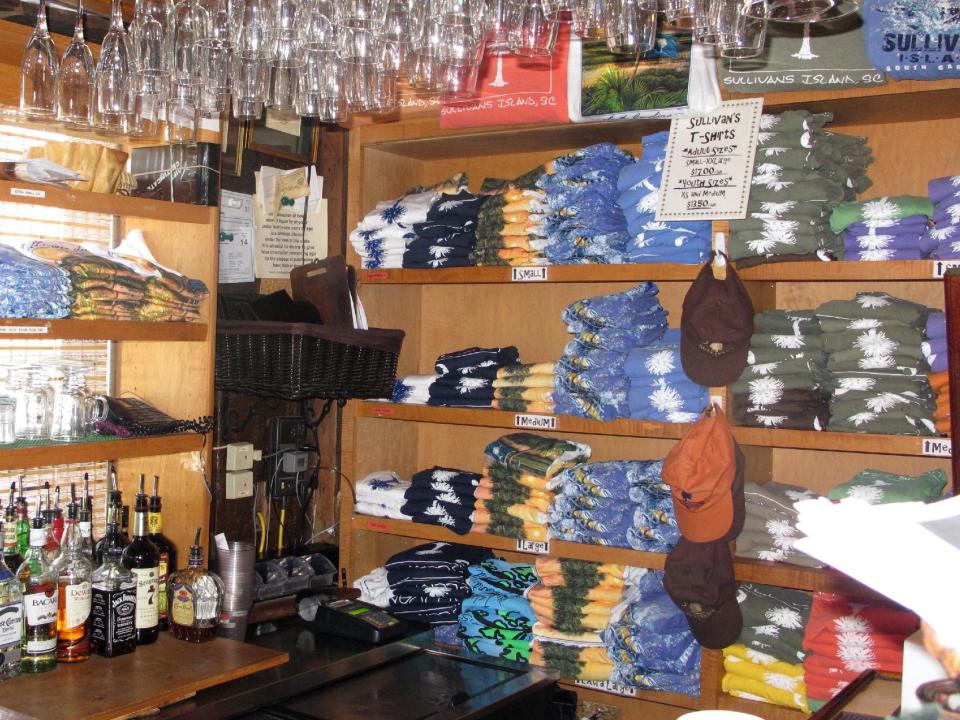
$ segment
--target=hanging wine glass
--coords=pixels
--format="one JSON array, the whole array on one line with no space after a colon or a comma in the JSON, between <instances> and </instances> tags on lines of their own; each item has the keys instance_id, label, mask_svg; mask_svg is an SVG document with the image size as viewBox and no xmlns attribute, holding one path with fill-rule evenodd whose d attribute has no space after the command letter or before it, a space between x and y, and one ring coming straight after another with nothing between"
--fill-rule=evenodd
<instances>
[{"instance_id":1,"label":"hanging wine glass","mask_svg":"<svg viewBox=\"0 0 960 720\"><path fill-rule=\"evenodd\" d=\"M518 21L518 5L517 0L487 0L485 11L484 23L486 35L485 42L485 52L491 55L504 55L510 53L509 33L516 25Z\"/></svg>"},{"instance_id":2,"label":"hanging wine glass","mask_svg":"<svg viewBox=\"0 0 960 720\"><path fill-rule=\"evenodd\" d=\"M124 29L120 0L112 0L110 27L101 44L100 54L94 78L95 111L93 123L103 131L124 133L128 131L131 117L133 113L136 83L136 68L134 56L128 35Z\"/></svg>"},{"instance_id":3,"label":"hanging wine glass","mask_svg":"<svg viewBox=\"0 0 960 720\"><path fill-rule=\"evenodd\" d=\"M657 20L657 0L612 0L609 17L607 23L606 44L611 53L637 56L652 49L656 40Z\"/></svg>"},{"instance_id":4,"label":"hanging wine glass","mask_svg":"<svg viewBox=\"0 0 960 720\"><path fill-rule=\"evenodd\" d=\"M57 120L73 127L86 127L90 125L92 89L95 68L92 54L84 39L82 0L77 1L77 14L73 37L64 54L60 64L57 85Z\"/></svg>"},{"instance_id":5,"label":"hanging wine glass","mask_svg":"<svg viewBox=\"0 0 960 720\"><path fill-rule=\"evenodd\" d=\"M528 57L544 57L552 54L558 31L558 23L550 20L545 13L541 0L521 0L522 5L518 15L517 23L510 36L510 43L512 51L519 56Z\"/></svg>"},{"instance_id":6,"label":"hanging wine glass","mask_svg":"<svg viewBox=\"0 0 960 720\"><path fill-rule=\"evenodd\" d=\"M576 33L586 40L601 40L605 38L607 22L609 17L609 9L606 0L575 0L573 11L573 28Z\"/></svg>"},{"instance_id":7,"label":"hanging wine glass","mask_svg":"<svg viewBox=\"0 0 960 720\"><path fill-rule=\"evenodd\" d=\"M21 113L30 117L41 118L53 117L57 111L57 82L58 64L55 48L47 26L46 0L40 0L35 26L26 44L21 65L19 106Z\"/></svg>"},{"instance_id":8,"label":"hanging wine glass","mask_svg":"<svg viewBox=\"0 0 960 720\"><path fill-rule=\"evenodd\" d=\"M236 51L233 59L232 106L234 116L239 120L259 119L262 115L266 98L268 73L267 62L270 38L270 26L268 18L268 7L260 0L244 0L242 18L236 29L235 41Z\"/></svg>"}]
</instances>

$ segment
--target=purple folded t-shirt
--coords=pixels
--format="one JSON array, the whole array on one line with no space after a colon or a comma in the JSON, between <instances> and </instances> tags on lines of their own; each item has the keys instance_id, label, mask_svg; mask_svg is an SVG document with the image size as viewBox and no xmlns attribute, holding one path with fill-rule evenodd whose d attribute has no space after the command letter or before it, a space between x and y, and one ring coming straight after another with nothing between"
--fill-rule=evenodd
<instances>
[{"instance_id":1,"label":"purple folded t-shirt","mask_svg":"<svg viewBox=\"0 0 960 720\"><path fill-rule=\"evenodd\" d=\"M946 338L946 318L944 312L933 312L928 316L926 326L926 335L928 339L941 338Z\"/></svg>"},{"instance_id":2,"label":"purple folded t-shirt","mask_svg":"<svg viewBox=\"0 0 960 720\"><path fill-rule=\"evenodd\" d=\"M885 248L887 249L865 250L846 250L844 259L854 261L874 261L897 260L915 260L924 259L925 255L918 249L903 249Z\"/></svg>"},{"instance_id":3,"label":"purple folded t-shirt","mask_svg":"<svg viewBox=\"0 0 960 720\"><path fill-rule=\"evenodd\" d=\"M907 232L915 230L922 232L928 225L929 221L926 215L914 215L905 217L893 222L880 225L860 221L847 226L846 231L855 234L866 234L874 230L879 234L883 231L892 231Z\"/></svg>"},{"instance_id":4,"label":"purple folded t-shirt","mask_svg":"<svg viewBox=\"0 0 960 720\"><path fill-rule=\"evenodd\" d=\"M960 175L931 179L928 183L928 195L930 200L936 204L949 197L956 197L960 198Z\"/></svg>"}]
</instances>

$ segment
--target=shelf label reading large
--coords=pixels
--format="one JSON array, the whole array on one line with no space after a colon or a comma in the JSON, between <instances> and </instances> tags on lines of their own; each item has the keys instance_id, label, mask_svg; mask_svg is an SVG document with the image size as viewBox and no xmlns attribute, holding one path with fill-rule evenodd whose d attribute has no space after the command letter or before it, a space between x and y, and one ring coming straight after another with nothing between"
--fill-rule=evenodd
<instances>
[{"instance_id":1,"label":"shelf label reading large","mask_svg":"<svg viewBox=\"0 0 960 720\"><path fill-rule=\"evenodd\" d=\"M607 681L576 680L574 684L578 686L618 695L630 697L635 697L637 692L635 688L628 687L620 684Z\"/></svg>"},{"instance_id":2,"label":"shelf label reading large","mask_svg":"<svg viewBox=\"0 0 960 720\"><path fill-rule=\"evenodd\" d=\"M948 438L924 438L922 441L921 454L925 456L944 457L948 458L952 456L952 441Z\"/></svg>"},{"instance_id":3,"label":"shelf label reading large","mask_svg":"<svg viewBox=\"0 0 960 720\"><path fill-rule=\"evenodd\" d=\"M944 278L947 271L951 269L960 268L960 260L933 260L931 264L932 270L931 276L935 279L940 279Z\"/></svg>"},{"instance_id":4,"label":"shelf label reading large","mask_svg":"<svg viewBox=\"0 0 960 720\"><path fill-rule=\"evenodd\" d=\"M548 267L511 267L511 282L539 282L548 280Z\"/></svg>"},{"instance_id":5,"label":"shelf label reading large","mask_svg":"<svg viewBox=\"0 0 960 720\"><path fill-rule=\"evenodd\" d=\"M30 326L11 325L9 326L0 326L0 335L31 334L48 334L50 329L48 325Z\"/></svg>"},{"instance_id":6,"label":"shelf label reading large","mask_svg":"<svg viewBox=\"0 0 960 720\"><path fill-rule=\"evenodd\" d=\"M10 195L14 197L43 198L45 198L45 191L39 189L14 187L10 189Z\"/></svg>"},{"instance_id":7,"label":"shelf label reading large","mask_svg":"<svg viewBox=\"0 0 960 720\"><path fill-rule=\"evenodd\" d=\"M714 113L674 118L671 125L656 212L656 221L734 219L746 217L763 102L761 98L722 102Z\"/></svg>"},{"instance_id":8,"label":"shelf label reading large","mask_svg":"<svg viewBox=\"0 0 960 720\"><path fill-rule=\"evenodd\" d=\"M551 430L555 430L557 426L557 420L555 416L523 414L515 414L514 427L526 429Z\"/></svg>"},{"instance_id":9,"label":"shelf label reading large","mask_svg":"<svg viewBox=\"0 0 960 720\"><path fill-rule=\"evenodd\" d=\"M525 539L517 539L517 551L521 552L537 554L549 554L550 549L548 541L537 541Z\"/></svg>"}]
</instances>

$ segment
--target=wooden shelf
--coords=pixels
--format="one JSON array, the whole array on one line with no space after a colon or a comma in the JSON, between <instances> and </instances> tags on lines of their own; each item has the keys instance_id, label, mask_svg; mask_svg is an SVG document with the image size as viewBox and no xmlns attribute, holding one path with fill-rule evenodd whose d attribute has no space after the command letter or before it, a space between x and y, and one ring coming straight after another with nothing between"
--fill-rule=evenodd
<instances>
[{"instance_id":1,"label":"wooden shelf","mask_svg":"<svg viewBox=\"0 0 960 720\"><path fill-rule=\"evenodd\" d=\"M139 458L199 451L202 446L202 435L195 433L179 434L122 439L120 438L71 443L46 441L23 447L0 446L0 469L7 470L55 465Z\"/></svg>"},{"instance_id":2,"label":"wooden shelf","mask_svg":"<svg viewBox=\"0 0 960 720\"><path fill-rule=\"evenodd\" d=\"M734 426L733 432L736 439L741 445L797 449L802 449L912 456L922 455L923 438L915 436L888 435L772 429ZM525 414L499 410L444 407L370 401L356 403L356 417L361 418L375 418L389 420L514 429L519 430L515 417ZM557 424L550 431L555 432L657 439L679 439L691 426L687 424L676 424L651 421L620 419L606 422L571 416L537 416L553 419Z\"/></svg>"},{"instance_id":3,"label":"wooden shelf","mask_svg":"<svg viewBox=\"0 0 960 720\"><path fill-rule=\"evenodd\" d=\"M817 569L794 565L741 558L734 559L735 575L739 581L779 586L809 591L846 592L863 597L866 592L871 597L874 593L850 578L830 568ZM518 552L516 539L481 533L469 533L461 535L440 526L393 519L355 514L350 521L353 530L420 539L424 541L440 541L487 548L503 552ZM556 557L663 570L666 553L656 553L555 540L549 542L549 556Z\"/></svg>"},{"instance_id":4,"label":"wooden shelf","mask_svg":"<svg viewBox=\"0 0 960 720\"><path fill-rule=\"evenodd\" d=\"M863 262L858 261L769 263L739 270L740 279L758 281L817 281L938 280L934 276L937 260L908 260L902 261ZM701 266L670 263L617 265L564 265L546 266L548 282L566 283L579 282L638 282L642 280L659 281L693 281ZM371 285L408 284L488 284L512 282L512 268L501 266L474 267L438 269L405 269L361 270L359 276L360 282Z\"/></svg>"},{"instance_id":5,"label":"wooden shelf","mask_svg":"<svg viewBox=\"0 0 960 720\"><path fill-rule=\"evenodd\" d=\"M799 710L762 702L739 698L720 692L718 709L734 711L755 715L761 712L763 717L767 720L801 720L809 715Z\"/></svg>"},{"instance_id":6,"label":"wooden shelf","mask_svg":"<svg viewBox=\"0 0 960 720\"><path fill-rule=\"evenodd\" d=\"M0 334L5 339L108 340L124 341L163 341L167 342L188 341L202 341L206 339L208 327L206 323L174 322L150 322L99 320L59 320L7 319L0 319Z\"/></svg>"},{"instance_id":7,"label":"wooden shelf","mask_svg":"<svg viewBox=\"0 0 960 720\"><path fill-rule=\"evenodd\" d=\"M0 181L0 201L5 201L62 208L66 210L144 218L161 221L200 224L216 224L220 208L183 203L167 202L113 194L61 189L48 185L22 182Z\"/></svg>"},{"instance_id":8,"label":"wooden shelf","mask_svg":"<svg viewBox=\"0 0 960 720\"><path fill-rule=\"evenodd\" d=\"M613 698L619 697L663 704L680 708L695 709L708 709L709 707L702 698L695 698L687 695L657 691L638 689L635 695L627 695L596 689L588 685L581 685L577 681L562 677L557 683L564 688L576 692L581 699L590 700L601 703L609 704Z\"/></svg>"}]
</instances>

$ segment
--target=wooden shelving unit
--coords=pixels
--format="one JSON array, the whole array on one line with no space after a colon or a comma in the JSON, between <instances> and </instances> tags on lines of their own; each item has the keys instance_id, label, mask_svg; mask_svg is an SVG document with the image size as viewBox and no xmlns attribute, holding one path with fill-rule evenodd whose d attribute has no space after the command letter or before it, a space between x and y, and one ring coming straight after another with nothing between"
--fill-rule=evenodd
<instances>
[{"instance_id":1,"label":"wooden shelving unit","mask_svg":"<svg viewBox=\"0 0 960 720\"><path fill-rule=\"evenodd\" d=\"M429 374L438 354L461 347L517 345L523 362L547 362L559 358L569 337L559 317L563 308L575 299L624 290L642 280L656 281L672 327L678 326L683 297L699 268L666 263L643 265L550 266L544 282L516 282L509 267L456 268L441 270L361 270L361 294L372 326L402 328L407 332L397 374ZM397 197L413 185L430 185L465 169L475 190L484 177L514 177L557 155L604 140L638 152L640 137L669 127L665 121L640 121L442 131L436 118L414 115L392 124L354 122L349 139L350 185L347 214L349 230L380 200ZM876 158L868 173L874 184L863 197L908 194L925 195L927 179L957 173L956 160L942 151L942 138L960 134L960 82L891 82L880 88L856 88L841 92L788 93L764 98L768 113L797 108L834 113L828 130L867 136ZM345 418L344 471L354 481L375 470L391 469L406 477L433 464L480 471L485 443L518 428L517 413L484 409L440 408L371 401L349 403ZM920 437L736 427L733 431L747 458L746 479L762 483L771 480L805 486L822 494L867 466L911 475L933 468L950 469L950 458L933 456ZM852 298L857 291L880 290L932 306L943 307L943 289L936 263L929 261L767 263L739 271L757 308L813 308L828 300ZM479 534L458 535L436 526L354 515L351 494L342 493L341 563L350 582L383 562L391 553L431 539L489 547L511 559L532 557L518 552L516 540ZM603 422L564 416L546 416L555 425L542 432L576 439L593 447L592 460L662 458L689 426L626 420ZM724 707L778 720L797 720L803 713L726 696L719 690L723 666L718 652L704 652L700 699L639 691L634 699L576 687L585 697L619 705L622 720L674 718L685 708ZM739 580L813 591L866 591L852 580L833 571L738 558L734 569ZM550 555L662 569L665 555L552 541ZM349 262L360 264L348 247Z\"/></svg>"},{"instance_id":2,"label":"wooden shelving unit","mask_svg":"<svg viewBox=\"0 0 960 720\"><path fill-rule=\"evenodd\" d=\"M6 470L64 464L98 462L136 458L142 458L201 451L202 437L195 432L139 438L108 438L87 442L60 443L50 442L32 444L26 447L6 448L0 445L0 469Z\"/></svg>"},{"instance_id":3,"label":"wooden shelving unit","mask_svg":"<svg viewBox=\"0 0 960 720\"><path fill-rule=\"evenodd\" d=\"M127 341L193 342L205 340L208 330L207 323L149 322L98 320L53 320L7 319L0 319L0 331L4 338L70 340L96 339L100 340Z\"/></svg>"}]
</instances>

